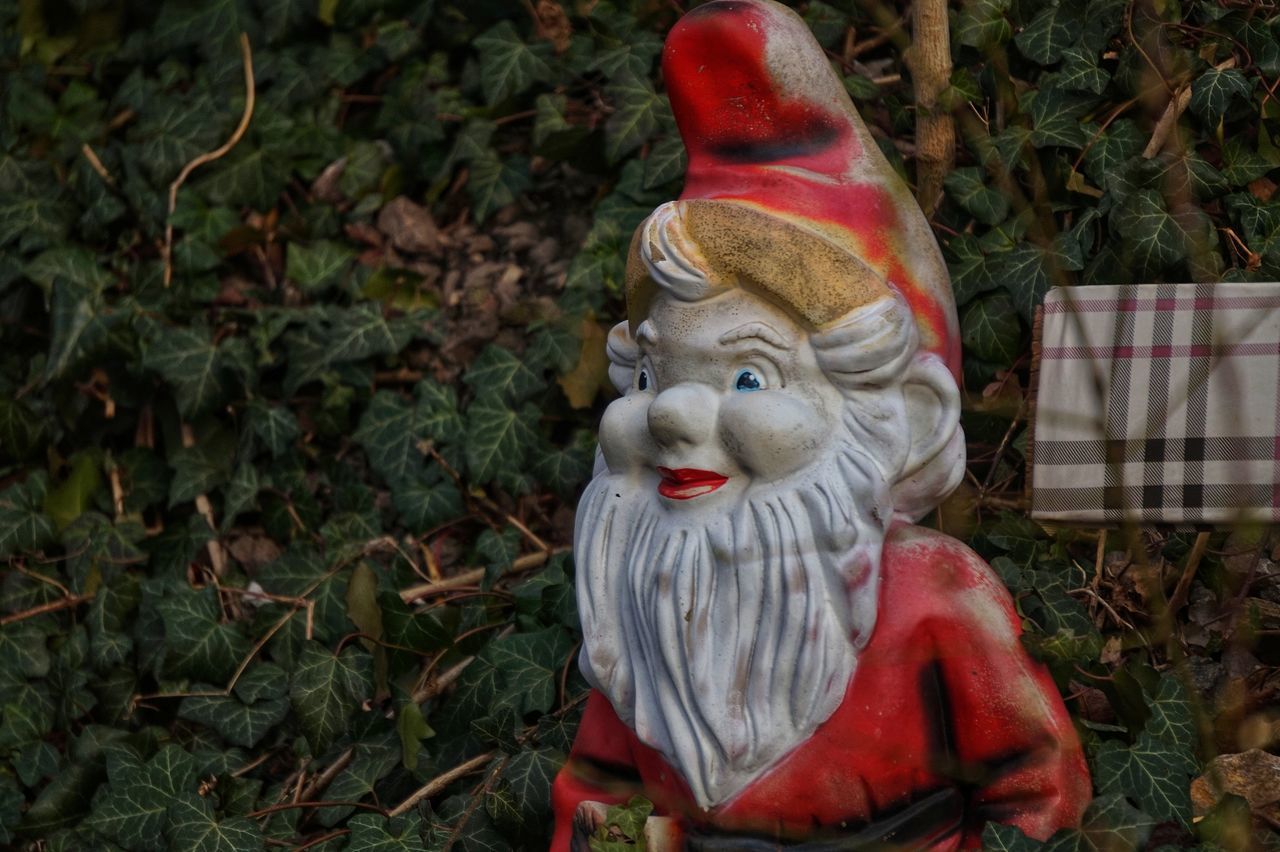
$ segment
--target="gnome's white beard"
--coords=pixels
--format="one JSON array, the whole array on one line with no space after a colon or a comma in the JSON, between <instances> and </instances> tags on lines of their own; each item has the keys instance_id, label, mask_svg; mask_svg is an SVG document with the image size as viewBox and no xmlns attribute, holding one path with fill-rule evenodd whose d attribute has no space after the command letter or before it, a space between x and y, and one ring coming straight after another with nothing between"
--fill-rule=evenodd
<instances>
[{"instance_id":1,"label":"gnome's white beard","mask_svg":"<svg viewBox=\"0 0 1280 852\"><path fill-rule=\"evenodd\" d=\"M683 775L700 807L709 809L728 800L799 745L838 708L876 621L881 546L891 510L888 489L876 465L847 441L810 469L717 512L696 506L665 507L653 487L636 488L637 478L603 472L589 485L579 508L576 531L577 593L585 640L580 664L589 682L607 696L621 719Z\"/></svg>"}]
</instances>

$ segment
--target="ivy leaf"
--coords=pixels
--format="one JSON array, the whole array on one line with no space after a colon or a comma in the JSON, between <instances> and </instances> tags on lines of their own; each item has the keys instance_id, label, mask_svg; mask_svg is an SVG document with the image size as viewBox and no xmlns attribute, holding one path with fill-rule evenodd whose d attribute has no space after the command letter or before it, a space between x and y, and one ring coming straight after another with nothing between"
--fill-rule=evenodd
<instances>
[{"instance_id":1,"label":"ivy leaf","mask_svg":"<svg viewBox=\"0 0 1280 852\"><path fill-rule=\"evenodd\" d=\"M270 663L258 663L249 669L237 684L236 694L225 696L192 696L184 699L179 706L179 717L205 725L230 743L251 749L274 727L286 718L289 708L288 700L283 693L288 677L280 667Z\"/></svg>"},{"instance_id":2,"label":"ivy leaf","mask_svg":"<svg viewBox=\"0 0 1280 852\"><path fill-rule=\"evenodd\" d=\"M375 786L402 761L399 739L392 730L384 730L377 738L357 743L353 748L354 756L347 768L337 777L327 791L331 798L338 801L358 801L375 794ZM317 819L322 825L333 826L350 816L353 809L346 807L329 807Z\"/></svg>"},{"instance_id":3,"label":"ivy leaf","mask_svg":"<svg viewBox=\"0 0 1280 852\"><path fill-rule=\"evenodd\" d=\"M53 540L55 533L54 521L43 512L43 505L48 485L47 475L42 470L30 475L26 481L11 486L0 494L0 559L38 550Z\"/></svg>"},{"instance_id":4,"label":"ivy leaf","mask_svg":"<svg viewBox=\"0 0 1280 852\"><path fill-rule=\"evenodd\" d=\"M1071 0L1062 0L1046 8L1042 9L1014 39L1015 43L1024 56L1042 65L1048 65L1056 62L1062 57L1064 50L1078 39L1083 29L1083 21L1079 10Z\"/></svg>"},{"instance_id":5,"label":"ivy leaf","mask_svg":"<svg viewBox=\"0 0 1280 852\"><path fill-rule=\"evenodd\" d=\"M344 272L348 271L355 256L355 252L343 244L329 240L317 240L310 244L290 243L287 256L286 275L301 287L305 293L315 294L334 284L340 283Z\"/></svg>"},{"instance_id":6,"label":"ivy leaf","mask_svg":"<svg viewBox=\"0 0 1280 852\"><path fill-rule=\"evenodd\" d=\"M952 279L954 295L958 306L963 306L980 294L998 287L999 283L993 276L988 260L976 238L969 234L961 233L952 238L946 245L949 272Z\"/></svg>"},{"instance_id":7,"label":"ivy leaf","mask_svg":"<svg viewBox=\"0 0 1280 852\"><path fill-rule=\"evenodd\" d=\"M389 322L384 315L382 305L377 302L362 302L350 308L337 312L329 331L327 346L328 360L335 363L358 360L378 355L392 354L400 351L408 342L414 331L413 325L403 320Z\"/></svg>"},{"instance_id":8,"label":"ivy leaf","mask_svg":"<svg viewBox=\"0 0 1280 852\"><path fill-rule=\"evenodd\" d=\"M46 381L62 377L72 366L77 364L102 345L105 340L108 326L106 321L110 314L102 305L102 295L82 285L62 278L55 282L51 303L50 318L51 340L48 357L42 379Z\"/></svg>"},{"instance_id":9,"label":"ivy leaf","mask_svg":"<svg viewBox=\"0 0 1280 852\"><path fill-rule=\"evenodd\" d=\"M982 848L994 852L1035 852L1042 848L1042 844L1028 836L1015 826L993 822L989 822L983 827L982 838Z\"/></svg>"},{"instance_id":10,"label":"ivy leaf","mask_svg":"<svg viewBox=\"0 0 1280 852\"><path fill-rule=\"evenodd\" d=\"M1002 194L984 184L983 171L980 167L962 167L954 170L945 178L944 183L949 194L958 204L983 224L993 225L1004 220L1008 214L1009 206L1007 198Z\"/></svg>"},{"instance_id":11,"label":"ivy leaf","mask_svg":"<svg viewBox=\"0 0 1280 852\"><path fill-rule=\"evenodd\" d=\"M25 459L38 449L43 447L47 438L48 426L45 420L37 415L30 407L21 400L0 397L0 457L15 460Z\"/></svg>"},{"instance_id":12,"label":"ivy leaf","mask_svg":"<svg viewBox=\"0 0 1280 852\"><path fill-rule=\"evenodd\" d=\"M248 462L242 462L237 468L230 481L224 490L222 529L227 530L232 528L240 514L253 508L262 486L258 468Z\"/></svg>"},{"instance_id":13,"label":"ivy leaf","mask_svg":"<svg viewBox=\"0 0 1280 852\"><path fill-rule=\"evenodd\" d=\"M300 428L296 417L290 409L284 406L274 406L256 398L249 405L249 423L255 434L267 447L273 457L278 457L287 451L300 434Z\"/></svg>"},{"instance_id":14,"label":"ivy leaf","mask_svg":"<svg viewBox=\"0 0 1280 852\"><path fill-rule=\"evenodd\" d=\"M503 347L491 344L484 349L462 379L478 394L495 394L514 404L521 402L544 387L542 378L529 369L521 358Z\"/></svg>"},{"instance_id":15,"label":"ivy leaf","mask_svg":"<svg viewBox=\"0 0 1280 852\"><path fill-rule=\"evenodd\" d=\"M563 496L568 497L591 476L594 461L592 450L579 444L562 449L544 447L536 454L531 463L532 471L539 481Z\"/></svg>"},{"instance_id":16,"label":"ivy leaf","mask_svg":"<svg viewBox=\"0 0 1280 852\"><path fill-rule=\"evenodd\" d=\"M195 499L199 495L208 493L228 480L234 460L234 436L224 432L215 432L201 437L193 446L176 448L170 455L169 463L175 473L170 483L169 502L170 507Z\"/></svg>"},{"instance_id":17,"label":"ivy leaf","mask_svg":"<svg viewBox=\"0 0 1280 852\"><path fill-rule=\"evenodd\" d=\"M626 154L641 146L658 129L661 119L669 114L669 106L664 95L657 94L648 79L625 73L620 75L606 88L606 92L614 106L614 112L605 124L605 153L609 163L617 163Z\"/></svg>"},{"instance_id":18,"label":"ivy leaf","mask_svg":"<svg viewBox=\"0 0 1280 852\"><path fill-rule=\"evenodd\" d=\"M510 21L502 21L474 40L479 55L481 84L487 104L491 106L525 90L534 82L548 78L552 72L542 55L543 44L532 48L522 40Z\"/></svg>"},{"instance_id":19,"label":"ivy leaf","mask_svg":"<svg viewBox=\"0 0 1280 852\"><path fill-rule=\"evenodd\" d=\"M1049 262L1043 249L1033 243L1021 242L1010 251L1001 253L990 261L992 278L1003 285L1023 318L1030 322L1036 306L1043 302L1044 297L1051 285Z\"/></svg>"},{"instance_id":20,"label":"ivy leaf","mask_svg":"<svg viewBox=\"0 0 1280 852\"><path fill-rule=\"evenodd\" d=\"M392 501L404 525L416 534L421 534L463 514L466 510L461 495L453 482L437 475L433 478L429 476L418 476L397 483L392 489Z\"/></svg>"},{"instance_id":21,"label":"ivy leaf","mask_svg":"<svg viewBox=\"0 0 1280 852\"><path fill-rule=\"evenodd\" d=\"M370 463L386 482L393 485L409 480L420 474L423 468L423 455L416 445L420 438L416 420L416 408L397 393L381 389L375 394L360 421L359 427L353 437L364 448Z\"/></svg>"},{"instance_id":22,"label":"ivy leaf","mask_svg":"<svg viewBox=\"0 0 1280 852\"><path fill-rule=\"evenodd\" d=\"M820 0L813 0L806 6L803 18L819 43L825 48L832 48L837 40L843 36L848 25L848 21L845 14Z\"/></svg>"},{"instance_id":23,"label":"ivy leaf","mask_svg":"<svg viewBox=\"0 0 1280 852\"><path fill-rule=\"evenodd\" d=\"M200 181L199 187L213 203L237 207L243 205L265 210L272 207L288 180L288 172L277 165L277 156L268 143L255 146L240 146L210 169L210 173Z\"/></svg>"},{"instance_id":24,"label":"ivy leaf","mask_svg":"<svg viewBox=\"0 0 1280 852\"><path fill-rule=\"evenodd\" d=\"M1068 47L1061 53L1064 61L1062 70L1055 78L1057 86L1067 90L1084 91L1101 95L1110 81L1110 75L1098 66L1095 54L1082 47Z\"/></svg>"},{"instance_id":25,"label":"ivy leaf","mask_svg":"<svg viewBox=\"0 0 1280 852\"><path fill-rule=\"evenodd\" d=\"M193 757L178 745L163 747L146 765L129 752L114 752L107 760L108 784L95 799L89 823L95 831L131 850L159 850L165 848L162 835L169 806L185 794L191 793L196 781L196 766Z\"/></svg>"},{"instance_id":26,"label":"ivy leaf","mask_svg":"<svg viewBox=\"0 0 1280 852\"><path fill-rule=\"evenodd\" d=\"M1034 93L1028 112L1032 122L1031 143L1036 148L1056 146L1078 149L1083 147L1089 140L1091 134L1081 122L1080 117L1087 108L1089 102L1055 89L1043 88Z\"/></svg>"},{"instance_id":27,"label":"ivy leaf","mask_svg":"<svg viewBox=\"0 0 1280 852\"><path fill-rule=\"evenodd\" d=\"M482 222L492 213L515 202L517 198L531 186L529 175L529 161L523 156L500 157L490 148L472 160L467 188L477 222Z\"/></svg>"},{"instance_id":28,"label":"ivy leaf","mask_svg":"<svg viewBox=\"0 0 1280 852\"><path fill-rule=\"evenodd\" d=\"M351 718L360 705L372 692L372 659L368 654L351 646L344 648L341 654L334 654L318 642L312 641L304 645L291 679L290 700L314 753L322 753L346 732Z\"/></svg>"},{"instance_id":29,"label":"ivy leaf","mask_svg":"<svg viewBox=\"0 0 1280 852\"><path fill-rule=\"evenodd\" d=\"M193 793L179 798L171 804L168 810L169 824L166 834L170 848L188 850L192 852L257 852L265 847L261 828L255 821L241 817L235 817L217 820L210 801Z\"/></svg>"},{"instance_id":30,"label":"ivy leaf","mask_svg":"<svg viewBox=\"0 0 1280 852\"><path fill-rule=\"evenodd\" d=\"M1090 178L1099 186L1112 186L1109 178L1117 172L1124 163L1141 153L1146 143L1146 138L1136 123L1129 119L1123 118L1116 121L1100 134L1084 154L1085 169Z\"/></svg>"},{"instance_id":31,"label":"ivy leaf","mask_svg":"<svg viewBox=\"0 0 1280 852\"><path fill-rule=\"evenodd\" d=\"M387 640L391 643L404 646L423 653L434 652L446 647L452 642L458 627L460 612L457 607L437 607L416 612L411 611L396 594L385 593L380 597Z\"/></svg>"},{"instance_id":32,"label":"ivy leaf","mask_svg":"<svg viewBox=\"0 0 1280 852\"><path fill-rule=\"evenodd\" d=\"M1252 82L1237 69L1209 69L1192 81L1189 107L1204 121L1211 126L1216 126L1221 120L1232 98L1237 97L1247 98L1251 96L1253 88Z\"/></svg>"},{"instance_id":33,"label":"ivy leaf","mask_svg":"<svg viewBox=\"0 0 1280 852\"><path fill-rule=\"evenodd\" d=\"M26 799L13 778L7 775L0 777L0 843L7 844L14 842L16 835L15 830L20 821L22 808Z\"/></svg>"},{"instance_id":34,"label":"ivy leaf","mask_svg":"<svg viewBox=\"0 0 1280 852\"><path fill-rule=\"evenodd\" d=\"M225 390L220 374L219 354L207 328L195 326L164 328L150 341L143 358L144 366L159 373L174 389L179 408L184 417L191 418L211 410L224 396Z\"/></svg>"},{"instance_id":35,"label":"ivy leaf","mask_svg":"<svg viewBox=\"0 0 1280 852\"><path fill-rule=\"evenodd\" d=\"M17 240L22 250L38 249L64 239L74 219L75 208L55 193L48 196L26 197L0 192L0 247L4 247Z\"/></svg>"},{"instance_id":36,"label":"ivy leaf","mask_svg":"<svg viewBox=\"0 0 1280 852\"><path fill-rule=\"evenodd\" d=\"M416 402L416 419L425 435L434 441L444 444L452 443L461 439L464 433L463 421L458 409L457 394L452 386L443 385L430 379L425 379L416 385L414 391Z\"/></svg>"},{"instance_id":37,"label":"ivy leaf","mask_svg":"<svg viewBox=\"0 0 1280 852\"><path fill-rule=\"evenodd\" d=\"M1146 723L1144 731L1156 739L1188 752L1194 748L1197 737L1192 707L1184 686L1176 677L1166 674L1161 678L1158 688L1148 703L1151 714Z\"/></svg>"},{"instance_id":38,"label":"ivy leaf","mask_svg":"<svg viewBox=\"0 0 1280 852\"><path fill-rule=\"evenodd\" d=\"M1145 731L1131 747L1113 739L1103 743L1097 753L1093 773L1101 793L1127 795L1135 798L1145 811L1160 820L1176 820L1185 825L1189 822L1191 811L1189 784L1191 775L1198 767L1189 752L1160 740Z\"/></svg>"},{"instance_id":39,"label":"ivy leaf","mask_svg":"<svg viewBox=\"0 0 1280 852\"><path fill-rule=\"evenodd\" d=\"M493 640L484 651L484 655L500 674L503 680L505 694L513 697L522 712L548 712L554 704L558 674L573 644L567 632L560 628L549 628L544 630L528 633L519 633Z\"/></svg>"},{"instance_id":40,"label":"ivy leaf","mask_svg":"<svg viewBox=\"0 0 1280 852\"><path fill-rule=\"evenodd\" d=\"M1005 294L995 294L983 297L971 303L964 313L961 322L961 334L964 348L983 360L1004 366L1011 365L1021 350L1022 331L1014 307Z\"/></svg>"},{"instance_id":41,"label":"ivy leaf","mask_svg":"<svg viewBox=\"0 0 1280 852\"><path fill-rule=\"evenodd\" d=\"M1237 137L1226 138L1222 146L1222 172L1232 186L1243 186L1268 174L1277 164L1250 147L1246 139Z\"/></svg>"},{"instance_id":42,"label":"ivy leaf","mask_svg":"<svg viewBox=\"0 0 1280 852\"><path fill-rule=\"evenodd\" d=\"M486 392L473 402L467 412L468 440L465 450L468 471L475 482L483 484L504 476L512 476L518 473L537 437L534 427L540 416L536 408L528 404L518 412L509 407L494 393Z\"/></svg>"},{"instance_id":43,"label":"ivy leaf","mask_svg":"<svg viewBox=\"0 0 1280 852\"><path fill-rule=\"evenodd\" d=\"M199 590L177 589L155 605L164 623L166 656L166 669L174 675L216 683L225 681L250 649L249 641L231 624L220 623L221 612L216 588L209 587Z\"/></svg>"},{"instance_id":44,"label":"ivy leaf","mask_svg":"<svg viewBox=\"0 0 1280 852\"><path fill-rule=\"evenodd\" d=\"M1093 798L1083 817L1081 830L1093 849L1102 850L1145 849L1151 832L1157 821L1131 805L1123 795L1112 794Z\"/></svg>"},{"instance_id":45,"label":"ivy leaf","mask_svg":"<svg viewBox=\"0 0 1280 852\"><path fill-rule=\"evenodd\" d=\"M63 243L45 250L23 267L23 274L38 285L47 297L52 293L54 282L59 278L63 278L91 292L101 292L112 280L112 276L97 256L82 245Z\"/></svg>"},{"instance_id":46,"label":"ivy leaf","mask_svg":"<svg viewBox=\"0 0 1280 852\"><path fill-rule=\"evenodd\" d=\"M644 175L643 188L647 190L661 187L681 177L686 170L687 158L684 142L677 136L673 135L662 140L652 147L644 164Z\"/></svg>"},{"instance_id":47,"label":"ivy leaf","mask_svg":"<svg viewBox=\"0 0 1280 852\"><path fill-rule=\"evenodd\" d=\"M529 347L525 351L525 362L534 370L549 368L559 374L567 372L575 366L580 358L581 346L581 335L571 327L564 325L551 325L540 330Z\"/></svg>"},{"instance_id":48,"label":"ivy leaf","mask_svg":"<svg viewBox=\"0 0 1280 852\"><path fill-rule=\"evenodd\" d=\"M427 852L421 837L421 816L412 811L402 816L390 819L374 814L360 814L351 818L347 825L352 831L344 852Z\"/></svg>"},{"instance_id":49,"label":"ivy leaf","mask_svg":"<svg viewBox=\"0 0 1280 852\"><path fill-rule=\"evenodd\" d=\"M151 36L156 46L170 49L187 45L202 45L212 51L229 44L239 32L245 31L257 36L257 25L248 3L243 0L210 0L193 6L181 5L164 7L156 20Z\"/></svg>"},{"instance_id":50,"label":"ivy leaf","mask_svg":"<svg viewBox=\"0 0 1280 852\"><path fill-rule=\"evenodd\" d=\"M50 672L51 659L47 646L45 631L36 624L28 622L18 622L0 628L0 673L11 672L18 678L43 678Z\"/></svg>"},{"instance_id":51,"label":"ivy leaf","mask_svg":"<svg viewBox=\"0 0 1280 852\"><path fill-rule=\"evenodd\" d=\"M475 548L477 558L485 567L484 587L489 588L504 573L510 568L519 552L519 532L513 527L507 526L499 533L489 528L481 533Z\"/></svg>"},{"instance_id":52,"label":"ivy leaf","mask_svg":"<svg viewBox=\"0 0 1280 852\"><path fill-rule=\"evenodd\" d=\"M567 104L567 97L561 94L542 93L535 100L535 119L532 134L532 142L535 149L540 149L550 138L570 130L574 127L567 121L564 114Z\"/></svg>"},{"instance_id":53,"label":"ivy leaf","mask_svg":"<svg viewBox=\"0 0 1280 852\"><path fill-rule=\"evenodd\" d=\"M1116 237L1123 241L1123 249L1138 267L1151 275L1159 272L1186 256L1186 236L1172 215L1167 211L1162 195L1154 189L1137 190L1119 206L1111 216L1111 230Z\"/></svg>"},{"instance_id":54,"label":"ivy leaf","mask_svg":"<svg viewBox=\"0 0 1280 852\"><path fill-rule=\"evenodd\" d=\"M1010 5L1010 0L968 0L956 18L956 24L953 30L953 36L960 44L984 51L1002 44L1012 36L1012 27L1005 15Z\"/></svg>"},{"instance_id":55,"label":"ivy leaf","mask_svg":"<svg viewBox=\"0 0 1280 852\"><path fill-rule=\"evenodd\" d=\"M563 762L563 755L548 749L537 749L525 749L510 760L501 776L502 787L510 796L518 810L520 822L524 825L537 826L544 813L551 812L551 785Z\"/></svg>"},{"instance_id":56,"label":"ivy leaf","mask_svg":"<svg viewBox=\"0 0 1280 852\"><path fill-rule=\"evenodd\" d=\"M95 452L83 452L76 455L71 462L71 469L66 478L59 486L47 493L44 502L45 511L53 520L57 528L61 530L81 516L90 506L92 499L102 486L101 465L100 457Z\"/></svg>"}]
</instances>

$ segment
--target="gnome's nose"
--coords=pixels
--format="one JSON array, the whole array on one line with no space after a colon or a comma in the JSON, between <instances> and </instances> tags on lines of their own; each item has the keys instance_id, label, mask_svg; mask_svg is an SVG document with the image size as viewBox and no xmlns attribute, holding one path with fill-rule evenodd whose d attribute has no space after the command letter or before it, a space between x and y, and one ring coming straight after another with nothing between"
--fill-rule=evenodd
<instances>
[{"instance_id":1,"label":"gnome's nose","mask_svg":"<svg viewBox=\"0 0 1280 852\"><path fill-rule=\"evenodd\" d=\"M648 425L654 441L661 447L670 449L683 445L698 446L710 438L715 422L718 401L714 393L707 386L694 382L684 382L661 391L650 405L648 413Z\"/></svg>"}]
</instances>

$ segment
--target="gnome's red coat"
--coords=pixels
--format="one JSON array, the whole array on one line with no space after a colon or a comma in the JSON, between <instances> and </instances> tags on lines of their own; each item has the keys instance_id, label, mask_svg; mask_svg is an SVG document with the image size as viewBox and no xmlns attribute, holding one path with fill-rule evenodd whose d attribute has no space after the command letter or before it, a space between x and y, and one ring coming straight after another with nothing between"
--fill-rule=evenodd
<instances>
[{"instance_id":1,"label":"gnome's red coat","mask_svg":"<svg viewBox=\"0 0 1280 852\"><path fill-rule=\"evenodd\" d=\"M913 804L950 797L949 815L938 822L939 807L921 821L943 827L925 841L917 837L910 845L942 850L978 846L983 825L990 820L1012 824L1042 840L1061 827L1077 825L1090 797L1090 780L1080 747L1060 696L1047 672L1030 658L1019 642L1020 625L1007 592L982 560L958 541L922 528L903 525L891 531L884 546L878 619L870 642L862 652L842 705L813 735L730 800L705 813L697 807L679 773L624 725L602 693L591 694L569 761L554 782L553 796L557 822L552 850L569 850L571 817L580 801L619 802L640 791L655 802L658 812L678 816L686 830L730 837L769 839L823 836L842 827L848 832L910 812Z\"/></svg>"}]
</instances>

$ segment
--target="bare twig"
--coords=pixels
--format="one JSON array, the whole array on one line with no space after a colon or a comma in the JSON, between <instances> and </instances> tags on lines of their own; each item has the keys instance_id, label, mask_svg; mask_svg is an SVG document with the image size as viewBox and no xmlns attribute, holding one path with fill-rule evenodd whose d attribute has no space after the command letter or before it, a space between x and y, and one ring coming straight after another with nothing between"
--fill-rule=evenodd
<instances>
[{"instance_id":1,"label":"bare twig","mask_svg":"<svg viewBox=\"0 0 1280 852\"><path fill-rule=\"evenodd\" d=\"M213 151L199 155L184 166L169 188L168 210L165 232L165 240L163 252L164 270L163 282L165 287L170 286L172 279L172 258L173 236L172 217L176 208L178 191L193 171L200 166L218 159L225 155L241 140L248 128L255 105L255 84L251 49L247 34L241 32L240 41L244 70L246 93L245 105L240 122L231 136L223 145Z\"/></svg>"},{"instance_id":2,"label":"bare twig","mask_svg":"<svg viewBox=\"0 0 1280 852\"><path fill-rule=\"evenodd\" d=\"M322 772L313 779L303 790L299 799L304 800L311 800L328 786L340 772L344 770L354 757L354 747L350 747L341 754Z\"/></svg>"},{"instance_id":3,"label":"bare twig","mask_svg":"<svg viewBox=\"0 0 1280 852\"><path fill-rule=\"evenodd\" d=\"M1188 600L1191 585L1203 557L1206 551L1209 539L1209 532L1198 533L1181 576L1169 601L1168 607L1170 615L1176 614Z\"/></svg>"},{"instance_id":4,"label":"bare twig","mask_svg":"<svg viewBox=\"0 0 1280 852\"><path fill-rule=\"evenodd\" d=\"M81 151L96 173L109 185L114 186L115 180L90 145L87 142L82 145Z\"/></svg>"},{"instance_id":5,"label":"bare twig","mask_svg":"<svg viewBox=\"0 0 1280 852\"><path fill-rule=\"evenodd\" d=\"M46 603L32 608L0 617L0 627L49 613L73 607L92 600L92 596L78 595Z\"/></svg>"},{"instance_id":6,"label":"bare twig","mask_svg":"<svg viewBox=\"0 0 1280 852\"><path fill-rule=\"evenodd\" d=\"M387 813L387 817L396 817L408 811L423 799L428 798L437 794L450 784L458 779L478 770L486 764L495 756L495 752L486 752L468 760L432 779L409 796L398 805Z\"/></svg>"},{"instance_id":7,"label":"bare twig","mask_svg":"<svg viewBox=\"0 0 1280 852\"><path fill-rule=\"evenodd\" d=\"M247 816L251 818L257 818L281 811L302 808L331 807L351 807L375 812L381 814L385 814L384 809L368 803L348 801L301 801L276 804L251 812Z\"/></svg>"},{"instance_id":8,"label":"bare twig","mask_svg":"<svg viewBox=\"0 0 1280 852\"><path fill-rule=\"evenodd\" d=\"M225 576L227 562L225 549L218 539L218 528L215 519L211 503L206 493L201 493L195 497L195 505L198 513L204 518L213 534L206 545L214 575L217 579ZM181 426L181 438L184 448L193 448L196 442L193 429L184 422Z\"/></svg>"},{"instance_id":9,"label":"bare twig","mask_svg":"<svg viewBox=\"0 0 1280 852\"><path fill-rule=\"evenodd\" d=\"M482 568L475 568L441 580L418 584L401 590L400 595L405 603L455 589L476 584L484 578L486 569ZM547 562L550 556L565 551L561 549L550 549L522 556L514 560L511 567L504 576L508 576L540 566Z\"/></svg>"}]
</instances>

